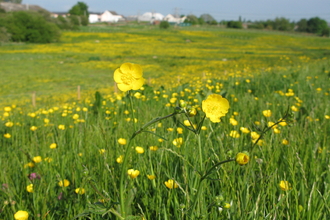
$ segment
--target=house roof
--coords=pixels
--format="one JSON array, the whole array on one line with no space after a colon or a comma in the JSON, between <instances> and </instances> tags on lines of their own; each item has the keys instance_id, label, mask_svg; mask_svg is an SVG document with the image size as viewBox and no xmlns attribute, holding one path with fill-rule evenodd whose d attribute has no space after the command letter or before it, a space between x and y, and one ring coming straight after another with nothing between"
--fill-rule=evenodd
<instances>
[{"instance_id":1,"label":"house roof","mask_svg":"<svg viewBox=\"0 0 330 220\"><path fill-rule=\"evenodd\" d=\"M6 2L0 2L0 7L4 9L6 12L15 11L44 11L50 13L47 10L37 5L21 4L12 3Z\"/></svg>"}]
</instances>

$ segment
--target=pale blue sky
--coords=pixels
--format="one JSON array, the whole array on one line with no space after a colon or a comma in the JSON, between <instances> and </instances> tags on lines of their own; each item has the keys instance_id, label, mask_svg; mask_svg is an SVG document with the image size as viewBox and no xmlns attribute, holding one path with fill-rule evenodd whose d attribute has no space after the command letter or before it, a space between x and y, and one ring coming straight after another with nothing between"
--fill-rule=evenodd
<instances>
[{"instance_id":1,"label":"pale blue sky","mask_svg":"<svg viewBox=\"0 0 330 220\"><path fill-rule=\"evenodd\" d=\"M193 14L199 17L202 14L207 13L213 16L217 21L224 20L237 20L241 15L242 19L251 20L262 20L273 19L277 17L284 17L294 21L298 21L302 18L308 19L317 16L330 22L330 0L167 0L163 1L159 0L78 0L85 3L89 6L89 11L98 12L102 12L106 10L114 11L125 16L142 14L146 12L158 12L164 15L177 13L181 15ZM33 4L38 5L52 12L66 12L79 1L75 0L23 0L22 4Z\"/></svg>"}]
</instances>

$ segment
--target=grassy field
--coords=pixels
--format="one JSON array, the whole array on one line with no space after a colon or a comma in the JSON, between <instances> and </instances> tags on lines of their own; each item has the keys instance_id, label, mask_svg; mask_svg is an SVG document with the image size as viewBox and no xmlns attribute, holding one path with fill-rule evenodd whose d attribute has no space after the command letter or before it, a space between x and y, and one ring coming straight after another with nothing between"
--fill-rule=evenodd
<instances>
[{"instance_id":1,"label":"grassy field","mask_svg":"<svg viewBox=\"0 0 330 220\"><path fill-rule=\"evenodd\" d=\"M60 43L43 45L19 44L8 44L0 46L1 74L0 98L1 112L0 184L1 219L13 219L15 213L25 219L169 219L292 219L330 219L330 177L329 173L330 93L330 39L289 33L221 29L175 28L163 31L151 26L119 27L96 27L77 32L64 32ZM140 64L144 72L145 84L141 89L122 93L114 87L113 71L125 62ZM230 108L218 124L205 117L201 104L212 94L220 94L229 101ZM31 95L35 90L37 98L36 107L31 106ZM244 165L238 159L241 152L246 155ZM82 88L81 99L77 99L77 85ZM192 108L198 113L194 116L187 116Z\"/></svg>"}]
</instances>

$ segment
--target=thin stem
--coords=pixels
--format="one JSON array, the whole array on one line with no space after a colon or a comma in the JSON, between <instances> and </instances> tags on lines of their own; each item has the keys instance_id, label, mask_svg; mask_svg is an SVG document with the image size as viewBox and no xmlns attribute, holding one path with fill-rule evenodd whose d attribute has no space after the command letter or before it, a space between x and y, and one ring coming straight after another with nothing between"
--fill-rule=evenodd
<instances>
[{"instance_id":1,"label":"thin stem","mask_svg":"<svg viewBox=\"0 0 330 220\"><path fill-rule=\"evenodd\" d=\"M120 180L120 202L121 216L122 214L123 218L126 218L126 212L124 190L124 179L126 175L126 168L128 159L129 152L131 148L130 146L132 141L132 137L129 141L125 150L125 153L122 165Z\"/></svg>"}]
</instances>

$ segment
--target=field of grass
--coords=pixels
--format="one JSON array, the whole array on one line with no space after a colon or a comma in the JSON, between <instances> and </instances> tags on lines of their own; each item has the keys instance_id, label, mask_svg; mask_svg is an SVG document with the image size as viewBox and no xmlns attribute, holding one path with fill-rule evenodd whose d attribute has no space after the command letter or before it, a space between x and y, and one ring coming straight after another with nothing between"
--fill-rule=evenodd
<instances>
[{"instance_id":1,"label":"field of grass","mask_svg":"<svg viewBox=\"0 0 330 220\"><path fill-rule=\"evenodd\" d=\"M1 68L0 72L1 134L0 163L2 170L0 174L0 219L14 219L14 213L23 215L24 219L45 219L186 219L292 219L330 219L330 168L329 164L330 104L330 39L317 37L273 32L218 29L204 29L188 28L160 30L150 26L136 28L113 27L88 29L78 32L64 32L61 43L42 45L20 44L7 44L0 47ZM114 87L113 71L125 62L140 64L144 72L145 84L141 89L122 93ZM205 117L201 102L212 94L220 94L229 101L230 108L218 124ZM31 106L31 95L34 90L37 96L36 107ZM240 164L235 160L244 152L246 164ZM77 85L82 87L81 99L77 100ZM191 109L197 110L196 116L187 116Z\"/></svg>"}]
</instances>

